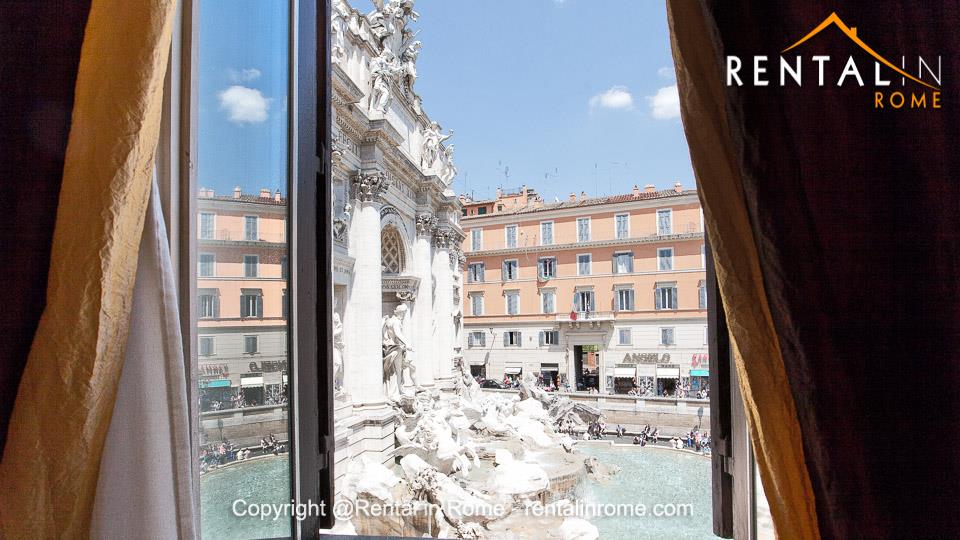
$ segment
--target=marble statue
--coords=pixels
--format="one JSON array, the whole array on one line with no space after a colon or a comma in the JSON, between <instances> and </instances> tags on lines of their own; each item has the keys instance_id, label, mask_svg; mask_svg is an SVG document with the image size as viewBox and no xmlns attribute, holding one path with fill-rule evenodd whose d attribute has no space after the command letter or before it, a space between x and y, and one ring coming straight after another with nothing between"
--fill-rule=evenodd
<instances>
[{"instance_id":1,"label":"marble statue","mask_svg":"<svg viewBox=\"0 0 960 540\"><path fill-rule=\"evenodd\" d=\"M346 57L346 33L348 26L348 21L351 15L351 9L345 0L334 0L331 12L331 61L337 65Z\"/></svg>"},{"instance_id":2,"label":"marble statue","mask_svg":"<svg viewBox=\"0 0 960 540\"><path fill-rule=\"evenodd\" d=\"M416 21L420 15L413 10L414 0L373 0L375 9L366 15L372 32L383 48L391 37L403 31L408 21Z\"/></svg>"},{"instance_id":3,"label":"marble statue","mask_svg":"<svg viewBox=\"0 0 960 540\"><path fill-rule=\"evenodd\" d=\"M439 176L445 185L450 185L458 172L457 168L453 165L453 159L454 145L451 144L444 148L441 159L441 170Z\"/></svg>"},{"instance_id":4,"label":"marble statue","mask_svg":"<svg viewBox=\"0 0 960 540\"><path fill-rule=\"evenodd\" d=\"M404 305L400 305L395 308L393 315L386 318L383 324L383 364L384 382L388 382L391 376L396 377L397 395L404 395L404 372L409 373L410 383L417 389L421 389L416 380L416 368L406 353L414 351L409 345L409 340L403 335L402 324L408 308Z\"/></svg>"},{"instance_id":5,"label":"marble statue","mask_svg":"<svg viewBox=\"0 0 960 540\"><path fill-rule=\"evenodd\" d=\"M438 123L434 121L428 127L423 129L423 139L422 158L421 165L427 168L432 168L442 152L442 143L453 136L454 133L452 129L448 134L444 135L441 133L441 129Z\"/></svg>"},{"instance_id":6,"label":"marble statue","mask_svg":"<svg viewBox=\"0 0 960 540\"><path fill-rule=\"evenodd\" d=\"M412 90L417 77L416 62L422 46L421 41L413 41L403 45L400 60L402 70L401 73L402 80L407 89Z\"/></svg>"},{"instance_id":7,"label":"marble statue","mask_svg":"<svg viewBox=\"0 0 960 540\"><path fill-rule=\"evenodd\" d=\"M343 393L343 376L344 372L343 355L344 344L343 333L343 327L339 313L334 312L333 317L333 353L334 375L334 390L336 395Z\"/></svg>"},{"instance_id":8,"label":"marble statue","mask_svg":"<svg viewBox=\"0 0 960 540\"><path fill-rule=\"evenodd\" d=\"M386 114L392 98L390 88L392 82L402 69L395 56L388 48L384 48L376 59L371 62L371 91L369 99L369 110Z\"/></svg>"}]
</instances>

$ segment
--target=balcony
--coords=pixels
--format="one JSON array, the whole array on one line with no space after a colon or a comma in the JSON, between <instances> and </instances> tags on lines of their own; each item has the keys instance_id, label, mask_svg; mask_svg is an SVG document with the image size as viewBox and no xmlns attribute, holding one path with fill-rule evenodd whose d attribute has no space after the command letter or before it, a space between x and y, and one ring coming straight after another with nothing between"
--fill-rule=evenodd
<instances>
[{"instance_id":1,"label":"balcony","mask_svg":"<svg viewBox=\"0 0 960 540\"><path fill-rule=\"evenodd\" d=\"M580 312L557 313L556 320L561 327L565 326L571 330L584 329L599 328L605 323L613 323L615 316L614 312L610 311L584 311Z\"/></svg>"},{"instance_id":2,"label":"balcony","mask_svg":"<svg viewBox=\"0 0 960 540\"><path fill-rule=\"evenodd\" d=\"M251 238L248 238L244 231L228 229L213 230L213 234L205 236L201 235L199 239L202 244L237 244L270 246L271 247L277 245L286 246L286 235L284 231L272 232L259 232Z\"/></svg>"}]
</instances>

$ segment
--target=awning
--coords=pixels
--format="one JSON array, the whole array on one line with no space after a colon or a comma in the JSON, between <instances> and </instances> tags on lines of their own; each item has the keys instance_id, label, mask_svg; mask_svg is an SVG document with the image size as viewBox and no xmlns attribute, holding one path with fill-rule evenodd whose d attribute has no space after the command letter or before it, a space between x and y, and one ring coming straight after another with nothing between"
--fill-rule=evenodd
<instances>
[{"instance_id":1,"label":"awning","mask_svg":"<svg viewBox=\"0 0 960 540\"><path fill-rule=\"evenodd\" d=\"M520 374L522 370L522 368L517 366L509 366L505 367L505 374L512 375Z\"/></svg>"},{"instance_id":2,"label":"awning","mask_svg":"<svg viewBox=\"0 0 960 540\"><path fill-rule=\"evenodd\" d=\"M559 364L555 363L542 363L540 369L542 371L559 372Z\"/></svg>"},{"instance_id":3,"label":"awning","mask_svg":"<svg viewBox=\"0 0 960 540\"><path fill-rule=\"evenodd\" d=\"M241 379L241 386L263 386L263 377L261 376L259 377L245 377Z\"/></svg>"},{"instance_id":4,"label":"awning","mask_svg":"<svg viewBox=\"0 0 960 540\"><path fill-rule=\"evenodd\" d=\"M645 377L654 377L656 374L656 366L653 364L640 364L637 366L638 376Z\"/></svg>"},{"instance_id":5,"label":"awning","mask_svg":"<svg viewBox=\"0 0 960 540\"><path fill-rule=\"evenodd\" d=\"M636 367L616 367L614 376L617 378L629 378L633 379L636 375Z\"/></svg>"},{"instance_id":6,"label":"awning","mask_svg":"<svg viewBox=\"0 0 960 540\"><path fill-rule=\"evenodd\" d=\"M690 376L706 377L709 376L709 370L695 369L691 369L690 372Z\"/></svg>"},{"instance_id":7,"label":"awning","mask_svg":"<svg viewBox=\"0 0 960 540\"><path fill-rule=\"evenodd\" d=\"M680 372L679 368L661 368L657 367L656 374L657 378L675 378L675 379L680 377Z\"/></svg>"},{"instance_id":8,"label":"awning","mask_svg":"<svg viewBox=\"0 0 960 540\"><path fill-rule=\"evenodd\" d=\"M282 374L282 382L283 384L287 384L288 382L288 378L287 374Z\"/></svg>"},{"instance_id":9,"label":"awning","mask_svg":"<svg viewBox=\"0 0 960 540\"><path fill-rule=\"evenodd\" d=\"M203 380L199 381L199 387L204 388L218 388L227 387L227 388L231 386L229 379L218 379L214 380Z\"/></svg>"}]
</instances>

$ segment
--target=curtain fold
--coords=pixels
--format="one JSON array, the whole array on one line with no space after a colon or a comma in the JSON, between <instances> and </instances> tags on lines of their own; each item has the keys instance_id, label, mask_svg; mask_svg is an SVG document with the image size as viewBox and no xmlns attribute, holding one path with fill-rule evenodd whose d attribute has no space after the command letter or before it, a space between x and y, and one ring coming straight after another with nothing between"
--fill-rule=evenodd
<instances>
[{"instance_id":1,"label":"curtain fold","mask_svg":"<svg viewBox=\"0 0 960 540\"><path fill-rule=\"evenodd\" d=\"M32 345L16 399L0 469L0 525L6 538L88 538L102 451L114 406L128 332L140 241L150 190L154 154L159 132L163 80L169 52L174 12L174 0L131 2L124 0L93 0L88 17L80 57L72 117L52 246L46 305Z\"/></svg>"}]
</instances>

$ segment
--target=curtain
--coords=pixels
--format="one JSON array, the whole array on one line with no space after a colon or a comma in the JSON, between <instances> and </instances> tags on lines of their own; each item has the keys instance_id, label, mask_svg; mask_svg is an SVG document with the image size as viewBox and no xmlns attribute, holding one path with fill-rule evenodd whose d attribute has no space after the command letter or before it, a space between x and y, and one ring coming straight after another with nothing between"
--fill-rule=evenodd
<instances>
[{"instance_id":1,"label":"curtain","mask_svg":"<svg viewBox=\"0 0 960 540\"><path fill-rule=\"evenodd\" d=\"M8 429L0 473L0 523L7 538L81 538L89 536L101 458L115 403L127 339L141 235L149 196L153 158L159 134L163 81L170 46L174 12L173 0L130 2L123 0L92 0L81 50L50 259L46 303L24 369Z\"/></svg>"},{"instance_id":2,"label":"curtain","mask_svg":"<svg viewBox=\"0 0 960 540\"><path fill-rule=\"evenodd\" d=\"M960 301L960 186L960 164L954 146L960 135L957 95L960 8L956 4L890 2L837 6L832 2L667 1L683 123L697 180L758 464L778 535L790 538L952 538L960 531L956 478L960 477L960 433L954 426L960 410ZM875 61L850 35L917 74L918 55L941 69L940 107L876 108ZM828 20L833 11L850 32L833 23L784 58L802 57L805 83L778 85L780 52ZM934 91L878 66L882 78L893 82L881 93L925 94L929 104ZM744 86L726 85L725 56L742 57ZM854 58L866 84L836 84L848 57ZM769 86L753 86L753 57L767 55ZM831 55L824 86L819 85L813 55Z\"/></svg>"}]
</instances>

